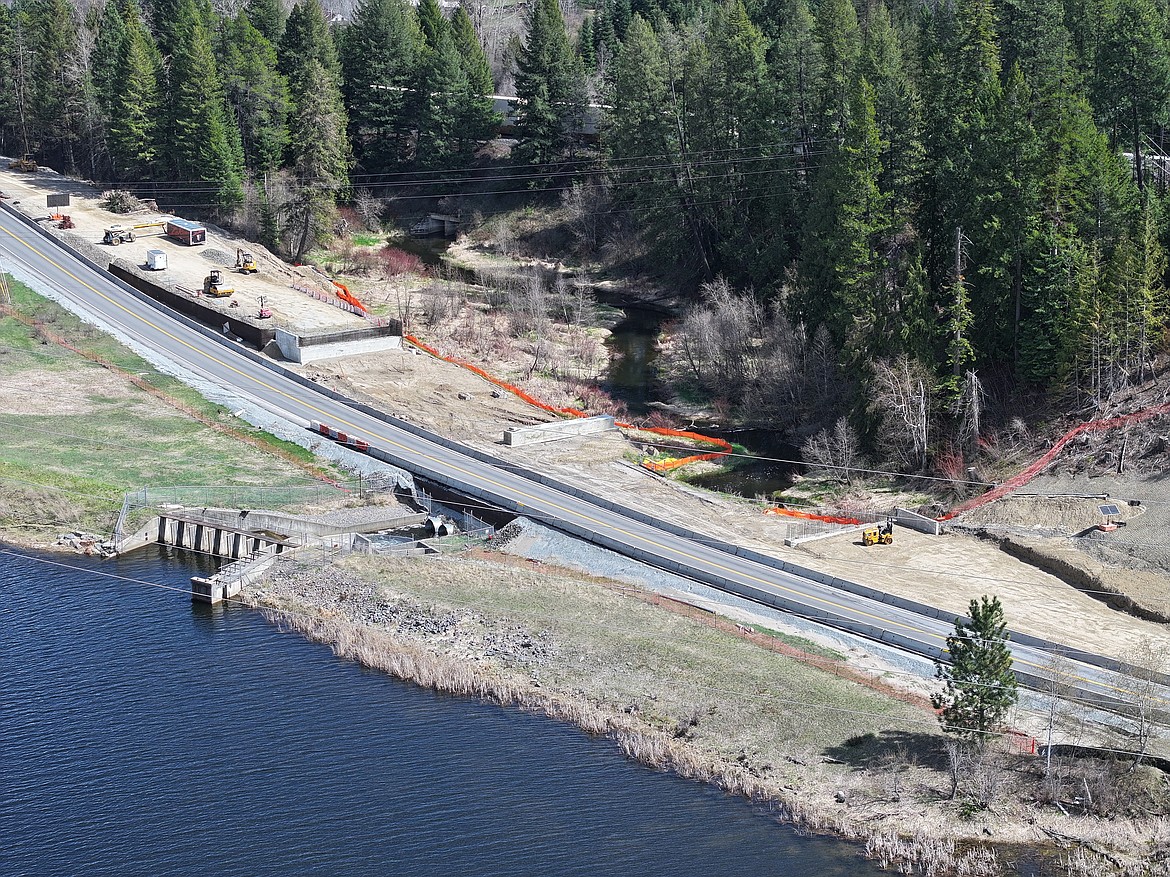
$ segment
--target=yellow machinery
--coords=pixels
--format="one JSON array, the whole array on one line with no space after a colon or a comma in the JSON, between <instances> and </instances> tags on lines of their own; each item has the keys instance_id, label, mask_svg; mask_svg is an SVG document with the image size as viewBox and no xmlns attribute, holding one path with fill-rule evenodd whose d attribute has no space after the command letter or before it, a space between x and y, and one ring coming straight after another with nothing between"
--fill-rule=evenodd
<instances>
[{"instance_id":1,"label":"yellow machinery","mask_svg":"<svg viewBox=\"0 0 1170 877\"><path fill-rule=\"evenodd\" d=\"M203 294L214 297L225 297L234 294L234 288L223 286L222 273L219 269L211 269L209 275L204 279Z\"/></svg>"},{"instance_id":2,"label":"yellow machinery","mask_svg":"<svg viewBox=\"0 0 1170 877\"><path fill-rule=\"evenodd\" d=\"M241 249L237 249L237 259L235 267L242 273L257 273L259 269L257 264L251 253L246 252Z\"/></svg>"},{"instance_id":3,"label":"yellow machinery","mask_svg":"<svg viewBox=\"0 0 1170 877\"><path fill-rule=\"evenodd\" d=\"M35 161L32 153L25 153L22 158L12 161L8 166L10 170L31 173L36 173L38 169L37 161Z\"/></svg>"},{"instance_id":4,"label":"yellow machinery","mask_svg":"<svg viewBox=\"0 0 1170 877\"><path fill-rule=\"evenodd\" d=\"M875 526L866 528L863 532L862 537L863 545L867 547L877 544L891 545L893 541L893 522L888 519L884 526Z\"/></svg>"}]
</instances>

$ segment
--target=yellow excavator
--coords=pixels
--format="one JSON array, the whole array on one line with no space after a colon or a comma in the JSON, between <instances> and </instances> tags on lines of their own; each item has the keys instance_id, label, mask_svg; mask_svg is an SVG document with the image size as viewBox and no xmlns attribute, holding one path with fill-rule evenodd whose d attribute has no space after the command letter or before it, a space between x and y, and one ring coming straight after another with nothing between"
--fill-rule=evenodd
<instances>
[{"instance_id":1,"label":"yellow excavator","mask_svg":"<svg viewBox=\"0 0 1170 877\"><path fill-rule=\"evenodd\" d=\"M232 295L235 291L233 287L227 287L223 286L222 272L218 269L211 269L208 276L204 278L203 290L203 294L212 297L224 297Z\"/></svg>"},{"instance_id":2,"label":"yellow excavator","mask_svg":"<svg viewBox=\"0 0 1170 877\"><path fill-rule=\"evenodd\" d=\"M237 249L237 258L235 268L241 273L257 273L259 269L257 264L251 253L243 251L242 249Z\"/></svg>"},{"instance_id":3,"label":"yellow excavator","mask_svg":"<svg viewBox=\"0 0 1170 877\"><path fill-rule=\"evenodd\" d=\"M863 530L862 539L863 545L867 547L877 544L890 545L893 541L893 521L888 519L884 526L877 526L869 527Z\"/></svg>"}]
</instances>

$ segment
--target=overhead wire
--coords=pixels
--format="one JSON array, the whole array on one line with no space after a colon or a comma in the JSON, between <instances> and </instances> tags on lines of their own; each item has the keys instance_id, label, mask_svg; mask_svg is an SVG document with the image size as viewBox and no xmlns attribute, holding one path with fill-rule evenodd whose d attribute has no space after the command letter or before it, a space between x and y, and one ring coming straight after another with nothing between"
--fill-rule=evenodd
<instances>
[{"instance_id":1,"label":"overhead wire","mask_svg":"<svg viewBox=\"0 0 1170 877\"><path fill-rule=\"evenodd\" d=\"M798 147L805 148L803 152L775 151L752 157L760 159L793 157L800 159L811 153L806 147L834 143L834 139L810 137L793 141L783 141L734 147L714 147L696 150L681 150L657 153L641 153L599 161L597 157L566 160L534 166L530 163L494 164L478 168L389 171L349 175L350 181L386 177L404 177L403 185L422 185L432 183L431 177L443 176L442 182L465 180L475 182L485 178L475 175L480 171L491 173L511 169L527 170L529 174L499 175L499 179L537 178L543 175L554 176L577 173L604 173L613 170L625 171L690 167L706 164L732 163L739 160L734 153L757 153L768 150L792 150ZM190 184L208 185L208 180L191 178L175 180L131 180L124 184L133 186L168 187ZM579 171L565 171L560 169L567 164L589 164L595 166ZM640 165L622 163L650 161L655 159L675 159L674 161ZM308 183L319 182L311 178L302 181ZM551 168L545 172L533 168ZM689 157L700 157L697 161Z\"/></svg>"}]
</instances>

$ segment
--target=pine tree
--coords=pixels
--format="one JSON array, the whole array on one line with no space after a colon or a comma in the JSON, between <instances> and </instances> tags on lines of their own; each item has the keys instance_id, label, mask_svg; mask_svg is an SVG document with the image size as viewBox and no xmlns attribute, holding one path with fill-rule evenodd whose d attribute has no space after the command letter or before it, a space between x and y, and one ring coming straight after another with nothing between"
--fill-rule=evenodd
<instances>
[{"instance_id":1,"label":"pine tree","mask_svg":"<svg viewBox=\"0 0 1170 877\"><path fill-rule=\"evenodd\" d=\"M845 129L852 86L856 78L861 42L860 31L856 13L852 0L823 0L816 12L816 36L821 56L821 75L818 99L818 121L821 132L827 138L838 138Z\"/></svg>"},{"instance_id":2,"label":"pine tree","mask_svg":"<svg viewBox=\"0 0 1170 877\"><path fill-rule=\"evenodd\" d=\"M256 174L275 170L279 167L288 138L287 121L289 102L286 81L277 70L277 57L275 48L251 22L246 13L241 13L226 24L221 54L223 79L227 100L240 134L245 166Z\"/></svg>"},{"instance_id":3,"label":"pine tree","mask_svg":"<svg viewBox=\"0 0 1170 877\"><path fill-rule=\"evenodd\" d=\"M779 141L793 143L791 164L793 171L789 174L791 191L786 218L781 220L782 227L798 229L809 208L809 186L817 161L813 155L822 151L817 145L817 89L821 80L822 62L815 35L816 23L806 0L787 0L781 26L776 40L772 47L771 74L778 100L777 115L780 126ZM797 235L789 232L789 251L795 249Z\"/></svg>"},{"instance_id":4,"label":"pine tree","mask_svg":"<svg viewBox=\"0 0 1170 877\"><path fill-rule=\"evenodd\" d=\"M21 154L32 151L32 105L34 100L32 77L35 43L30 22L30 0L18 0L11 7L0 5L0 95L0 137L7 152Z\"/></svg>"},{"instance_id":5,"label":"pine tree","mask_svg":"<svg viewBox=\"0 0 1170 877\"><path fill-rule=\"evenodd\" d=\"M685 186L672 169L679 156L678 130L675 124L678 107L671 94L667 63L657 36L648 23L639 16L635 16L611 66L610 84L605 101L611 107L602 130L602 147L607 158L617 198L631 208L649 231L648 237L665 258L673 258L703 237L694 224L698 221Z\"/></svg>"},{"instance_id":6,"label":"pine tree","mask_svg":"<svg viewBox=\"0 0 1170 877\"><path fill-rule=\"evenodd\" d=\"M108 130L108 141L114 178L118 180L137 181L155 179L160 136L158 129L160 110L159 72L162 66L156 48L140 16L137 3L126 3L123 36L117 57L114 76L120 87L113 93Z\"/></svg>"},{"instance_id":7,"label":"pine tree","mask_svg":"<svg viewBox=\"0 0 1170 877\"><path fill-rule=\"evenodd\" d=\"M585 17L578 33L576 48L576 54L585 70L594 73L597 69L596 36L594 29L594 15L590 14Z\"/></svg>"},{"instance_id":8,"label":"pine tree","mask_svg":"<svg viewBox=\"0 0 1170 877\"><path fill-rule=\"evenodd\" d=\"M411 114L417 121L416 163L423 167L438 168L471 161L475 144L493 136L499 125L499 118L493 113L490 99L472 85L464 62L460 57L452 27L442 14L435 0L423 0L418 10L424 45L416 73ZM474 45L478 48L478 40L472 31ZM479 69L476 73L482 81L483 70Z\"/></svg>"},{"instance_id":9,"label":"pine tree","mask_svg":"<svg viewBox=\"0 0 1170 877\"><path fill-rule=\"evenodd\" d=\"M939 720L944 731L967 740L984 743L1000 728L1010 709L1018 699L1017 681L1012 668L1012 655L1007 645L1008 635L1002 607L997 597L984 597L979 601L972 599L969 607L970 623L956 618L955 633L946 639L950 663L936 662L936 677L945 682L945 690L931 697L934 708L942 710Z\"/></svg>"},{"instance_id":10,"label":"pine tree","mask_svg":"<svg viewBox=\"0 0 1170 877\"><path fill-rule=\"evenodd\" d=\"M456 49L462 60L464 69L470 86L477 94L488 96L495 94L495 87L490 65L472 21L465 8L461 5L455 11L451 20L451 27Z\"/></svg>"},{"instance_id":11,"label":"pine tree","mask_svg":"<svg viewBox=\"0 0 1170 877\"><path fill-rule=\"evenodd\" d=\"M67 173L74 173L78 167L74 147L79 134L81 109L79 104L82 88L79 65L68 62L78 54L79 27L74 7L68 0L39 0L30 10L35 43L35 53L32 69L33 96L32 115L36 140L44 160L59 167Z\"/></svg>"},{"instance_id":12,"label":"pine tree","mask_svg":"<svg viewBox=\"0 0 1170 877\"><path fill-rule=\"evenodd\" d=\"M300 97L305 94L308 68L314 60L329 74L335 78L339 75L340 69L337 50L325 19L320 0L300 0L289 14L278 48L278 69L288 80L293 102L299 106Z\"/></svg>"},{"instance_id":13,"label":"pine tree","mask_svg":"<svg viewBox=\"0 0 1170 877\"><path fill-rule=\"evenodd\" d=\"M333 76L315 59L310 59L303 72L304 98L293 119L290 130L290 150L293 156L292 169L297 182L295 194L284 207L287 217L286 228L290 236L289 249L298 263L306 252L330 233L338 199L349 189L348 175L349 153L346 137L347 118Z\"/></svg>"},{"instance_id":14,"label":"pine tree","mask_svg":"<svg viewBox=\"0 0 1170 877\"><path fill-rule=\"evenodd\" d=\"M710 231L711 250L707 265L733 282L763 290L776 282L788 260L781 206L786 202L786 186L792 163L786 157L775 158L775 145L780 139L766 59L766 41L748 16L742 0L728 0L713 12L704 45L691 43L691 69L683 75L694 83L694 91L686 95L686 152L709 152L716 161L704 167L686 168L691 188L702 206L703 222ZM761 198L761 187L769 196ZM692 155L687 162L700 161Z\"/></svg>"},{"instance_id":15,"label":"pine tree","mask_svg":"<svg viewBox=\"0 0 1170 877\"><path fill-rule=\"evenodd\" d=\"M243 10L249 21L264 37L274 48L279 46L285 29L285 14L283 6L280 0L247 0Z\"/></svg>"},{"instance_id":16,"label":"pine tree","mask_svg":"<svg viewBox=\"0 0 1170 877\"><path fill-rule=\"evenodd\" d=\"M372 170L386 170L408 160L413 145L410 136L415 122L409 89L414 87L420 58L425 46L415 13L401 0L364 0L357 8L353 22L343 33L344 89L354 150L363 167Z\"/></svg>"},{"instance_id":17,"label":"pine tree","mask_svg":"<svg viewBox=\"0 0 1170 877\"><path fill-rule=\"evenodd\" d=\"M437 0L419 0L417 11L420 29L428 47L435 48L449 31L448 23L439 6Z\"/></svg>"},{"instance_id":18,"label":"pine tree","mask_svg":"<svg viewBox=\"0 0 1170 877\"><path fill-rule=\"evenodd\" d=\"M169 136L166 157L172 179L195 180L213 184L216 190L211 200L216 208L227 209L243 202L242 173L243 158L236 126L229 123L224 93L208 31L195 0L184 0L174 30L175 43L169 71L167 119Z\"/></svg>"},{"instance_id":19,"label":"pine tree","mask_svg":"<svg viewBox=\"0 0 1170 877\"><path fill-rule=\"evenodd\" d=\"M1145 178L1143 137L1162 120L1170 95L1170 50L1166 38L1166 20L1162 5L1150 0L1118 0L1109 26L1105 28L1101 45L1097 53L1096 106L1105 127L1113 133L1116 145L1124 144L1132 150L1138 188L1145 188Z\"/></svg>"},{"instance_id":20,"label":"pine tree","mask_svg":"<svg viewBox=\"0 0 1170 877\"><path fill-rule=\"evenodd\" d=\"M91 76L106 118L109 119L118 84L116 72L120 52L125 32L125 16L118 0L106 0L99 20L93 48L90 57Z\"/></svg>"},{"instance_id":21,"label":"pine tree","mask_svg":"<svg viewBox=\"0 0 1170 877\"><path fill-rule=\"evenodd\" d=\"M875 118L883 140L888 144L881 155L882 172L879 187L888 194L892 221L899 224L909 222L917 202L923 168L923 158L921 100L907 71L898 36L893 27L887 7L879 0L870 9L863 35L860 65L861 74L874 89L874 106Z\"/></svg>"},{"instance_id":22,"label":"pine tree","mask_svg":"<svg viewBox=\"0 0 1170 877\"><path fill-rule=\"evenodd\" d=\"M878 345L889 333L878 325L877 315L890 313L890 303L881 301L884 293L879 284L883 262L880 244L889 231L886 197L877 185L881 172L881 155L887 144L881 140L874 113L874 92L863 78L854 85L843 140L833 151L828 165L815 181L813 207L805 231L802 268L803 287L801 315L811 326L825 325L838 344L845 346L853 363L882 352Z\"/></svg>"},{"instance_id":23,"label":"pine tree","mask_svg":"<svg viewBox=\"0 0 1170 877\"><path fill-rule=\"evenodd\" d=\"M582 120L585 106L583 72L572 51L558 0L536 0L525 13L526 38L518 60L516 90L521 108L516 129L517 136L521 141L517 156L532 164L546 164L561 158L571 147Z\"/></svg>"}]
</instances>

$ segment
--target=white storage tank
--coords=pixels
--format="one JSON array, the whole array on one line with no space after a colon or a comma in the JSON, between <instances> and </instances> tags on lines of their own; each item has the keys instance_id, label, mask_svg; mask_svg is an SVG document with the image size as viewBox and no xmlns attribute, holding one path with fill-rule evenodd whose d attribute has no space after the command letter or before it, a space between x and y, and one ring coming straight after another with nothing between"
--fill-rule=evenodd
<instances>
[{"instance_id":1,"label":"white storage tank","mask_svg":"<svg viewBox=\"0 0 1170 877\"><path fill-rule=\"evenodd\" d=\"M154 271L167 270L167 252L157 249L152 249L147 251L147 269Z\"/></svg>"}]
</instances>

